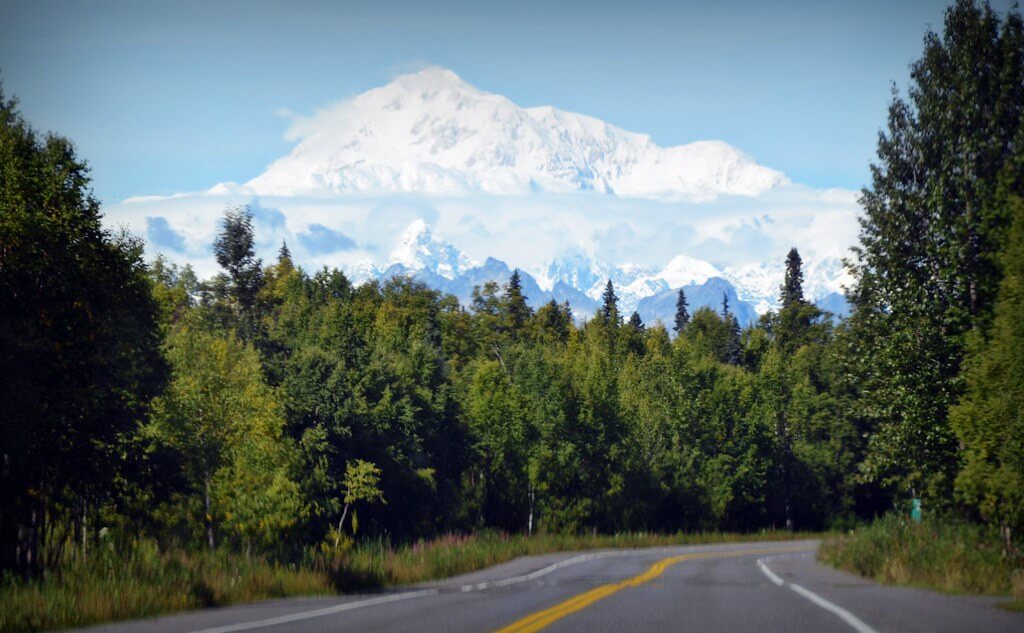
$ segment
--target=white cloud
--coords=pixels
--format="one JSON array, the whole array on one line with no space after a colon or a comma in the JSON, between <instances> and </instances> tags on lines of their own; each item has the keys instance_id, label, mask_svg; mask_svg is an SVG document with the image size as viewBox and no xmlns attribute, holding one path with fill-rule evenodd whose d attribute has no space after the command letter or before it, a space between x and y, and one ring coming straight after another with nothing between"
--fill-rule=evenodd
<instances>
[{"instance_id":1,"label":"white cloud","mask_svg":"<svg viewBox=\"0 0 1024 633\"><path fill-rule=\"evenodd\" d=\"M601 194L539 194L524 196L475 195L452 198L429 198L413 196L311 198L197 194L131 200L105 209L107 225L125 225L138 235L146 235L147 217L165 217L168 228L185 238L185 254L165 252L171 259L191 259L203 276L217 269L209 251L222 213L229 204L250 204L255 209L257 238L261 256L270 260L285 239L297 260L308 267L352 265L366 257L381 265L404 229L417 218L427 221L438 238L452 243L480 262L493 255L511 265L530 270L576 246L611 264L633 263L656 267L683 253L721 266L735 266L778 258L795 245L808 257L843 256L856 240L858 207L855 192L831 190L824 192L798 186L785 186L754 197L722 196L712 202L666 202L618 198ZM297 236L315 231L315 224L327 227L355 241L356 247L329 253L307 251ZM150 255L155 255L161 245L148 244Z\"/></svg>"},{"instance_id":2,"label":"white cloud","mask_svg":"<svg viewBox=\"0 0 1024 633\"><path fill-rule=\"evenodd\" d=\"M445 69L429 68L304 116L281 110L296 148L246 184L223 183L203 192L131 199L107 209L108 224L125 224L138 235L147 234L146 218L164 218L151 232L156 240L177 248L166 256L192 259L202 276L216 270L209 249L225 206L244 202L254 206L259 254L269 260L286 239L296 259L307 267L348 266L367 258L381 265L406 227L415 220L426 220L437 238L450 242L478 262L492 256L529 271L573 248L581 248L606 263L661 267L678 254L702 258L721 268L781 259L792 245L809 257L843 256L857 238L857 192L838 189L814 190L794 183L723 142L707 141L660 149L647 136L621 130L593 118L548 108L523 109L503 97L479 91ZM596 193L610 188L633 197ZM374 195L371 191L407 192Z\"/></svg>"}]
</instances>

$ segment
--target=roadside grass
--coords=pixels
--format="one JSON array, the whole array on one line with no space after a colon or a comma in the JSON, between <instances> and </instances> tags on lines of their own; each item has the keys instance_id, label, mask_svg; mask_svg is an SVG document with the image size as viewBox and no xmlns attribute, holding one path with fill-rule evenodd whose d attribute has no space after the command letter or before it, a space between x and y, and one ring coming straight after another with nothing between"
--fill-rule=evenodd
<instances>
[{"instance_id":1,"label":"roadside grass","mask_svg":"<svg viewBox=\"0 0 1024 633\"><path fill-rule=\"evenodd\" d=\"M384 539L361 542L342 558L330 561L312 547L297 562L289 563L227 551L207 552L161 551L153 541L141 540L119 549L110 546L93 551L87 561L70 560L42 580L23 582L9 577L0 580L0 633L68 628L214 606L222 606L290 596L333 594L434 580L473 571L524 556L564 551L738 542L753 540L789 540L821 536L817 534L784 532L661 534L633 533L614 535L542 535L531 537L485 532L475 535L453 535L396 546Z\"/></svg>"},{"instance_id":2,"label":"roadside grass","mask_svg":"<svg viewBox=\"0 0 1024 633\"><path fill-rule=\"evenodd\" d=\"M1024 556L1019 552L1009 552L995 531L980 525L928 517L921 523L915 523L896 515L889 515L847 534L833 536L823 541L818 554L819 559L841 569L884 583L927 587L945 592L1011 596L1011 601L1003 606L1015 610L1024 610Z\"/></svg>"},{"instance_id":3,"label":"roadside grass","mask_svg":"<svg viewBox=\"0 0 1024 633\"><path fill-rule=\"evenodd\" d=\"M448 577L477 570L506 562L518 557L565 551L577 551L723 543L757 540L792 540L821 537L821 533L797 533L766 531L746 534L712 532L667 534L627 533L612 535L561 535L551 534L529 537L488 532L467 536L449 536L395 548L383 540L361 544L347 558L343 572L372 586L387 586L415 583Z\"/></svg>"},{"instance_id":4,"label":"roadside grass","mask_svg":"<svg viewBox=\"0 0 1024 633\"><path fill-rule=\"evenodd\" d=\"M248 602L293 595L327 593L333 590L328 577L320 571L222 552L209 553L161 552L151 541L133 543L127 552L99 551L85 562L69 562L42 580L19 582L8 577L0 586L0 632L33 631L78 626L204 607Z\"/></svg>"}]
</instances>

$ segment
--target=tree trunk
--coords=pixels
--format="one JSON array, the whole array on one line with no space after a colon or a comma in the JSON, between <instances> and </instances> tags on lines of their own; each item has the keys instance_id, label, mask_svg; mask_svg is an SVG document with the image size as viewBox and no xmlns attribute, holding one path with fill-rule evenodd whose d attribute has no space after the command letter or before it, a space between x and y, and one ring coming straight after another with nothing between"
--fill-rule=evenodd
<instances>
[{"instance_id":1,"label":"tree trunk","mask_svg":"<svg viewBox=\"0 0 1024 633\"><path fill-rule=\"evenodd\" d=\"M207 536L208 546L211 551L215 549L215 543L211 510L211 487L209 471L208 468L204 473L205 499L205 517Z\"/></svg>"},{"instance_id":2,"label":"tree trunk","mask_svg":"<svg viewBox=\"0 0 1024 633\"><path fill-rule=\"evenodd\" d=\"M87 561L87 549L88 531L87 514L88 504L84 499L82 503L81 520L81 545L82 561Z\"/></svg>"},{"instance_id":3,"label":"tree trunk","mask_svg":"<svg viewBox=\"0 0 1024 633\"><path fill-rule=\"evenodd\" d=\"M532 483L529 486L529 503L528 526L528 536L532 536L532 532L534 515L534 489Z\"/></svg>"},{"instance_id":4,"label":"tree trunk","mask_svg":"<svg viewBox=\"0 0 1024 633\"><path fill-rule=\"evenodd\" d=\"M345 504L341 517L338 524L337 533L335 541L335 547L339 547L342 530L343 523L347 515L349 508L349 504Z\"/></svg>"}]
</instances>

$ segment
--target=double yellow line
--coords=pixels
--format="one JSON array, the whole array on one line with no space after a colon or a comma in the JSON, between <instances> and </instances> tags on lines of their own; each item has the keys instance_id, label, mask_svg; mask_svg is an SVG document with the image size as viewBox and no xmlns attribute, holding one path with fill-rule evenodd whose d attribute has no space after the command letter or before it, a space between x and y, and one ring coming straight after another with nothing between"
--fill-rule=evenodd
<instances>
[{"instance_id":1,"label":"double yellow line","mask_svg":"<svg viewBox=\"0 0 1024 633\"><path fill-rule=\"evenodd\" d=\"M643 573L616 583L602 585L572 598L550 608L537 612L496 631L496 633L534 633L565 617L626 588L639 586L660 576L670 566L683 561L708 558L725 558L802 551L811 551L814 547L800 546L795 547L751 549L719 552L708 552L685 554L665 558L655 563Z\"/></svg>"}]
</instances>

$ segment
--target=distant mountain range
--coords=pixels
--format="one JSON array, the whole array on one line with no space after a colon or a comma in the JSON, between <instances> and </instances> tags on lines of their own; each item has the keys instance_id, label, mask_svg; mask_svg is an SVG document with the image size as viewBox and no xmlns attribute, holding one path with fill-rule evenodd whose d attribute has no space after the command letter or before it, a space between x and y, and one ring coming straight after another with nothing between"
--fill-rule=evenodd
<instances>
[{"instance_id":1,"label":"distant mountain range","mask_svg":"<svg viewBox=\"0 0 1024 633\"><path fill-rule=\"evenodd\" d=\"M795 186L780 172L764 166L722 141L700 141L672 147L657 146L648 135L627 131L595 118L548 107L522 108L504 96L479 90L449 70L433 67L403 76L303 118L296 116L289 134L295 148L245 184L222 183L199 195L310 201L310 209L328 200L367 201L376 197L474 199L525 197L544 192L553 200L578 191L607 194L573 199L646 198L637 205L693 208L718 198L739 199L745 204ZM669 255L661 266L643 266L621 261L600 261L582 247L555 244L544 251L555 255L537 266L537 260L475 262L452 243L436 239L425 220L412 222L382 265L378 245L395 238L394 234L366 237L348 217L348 235L333 230L317 221L306 225L335 240L336 250L364 248L369 258L344 268L355 282L407 274L468 304L474 287L492 280L504 285L515 266L521 267L525 293L534 306L552 300L568 302L579 320L592 317L608 279L613 281L624 316L636 309L645 321L673 321L677 289L684 288L693 311L702 305L719 309L724 294L743 325L776 308L784 270L783 253L773 262L752 254L744 265L723 267L659 246L659 256ZM840 316L847 311L841 289L851 281L839 260L805 254L805 295ZM301 236L295 243L310 257L332 253ZM270 229L287 230L283 213ZM776 220L766 213L753 222L771 224ZM651 253L637 253L637 259L658 261ZM678 228L674 218L665 218L665 229ZM516 214L514 205L502 212Z\"/></svg>"},{"instance_id":2,"label":"distant mountain range","mask_svg":"<svg viewBox=\"0 0 1024 633\"><path fill-rule=\"evenodd\" d=\"M674 258L659 271L633 265L613 266L597 262L585 253L577 251L549 262L541 271L520 270L524 294L532 306L537 307L553 299L560 303L568 302L577 320L589 320L600 306L601 295L608 280L612 281L620 301L620 311L626 317L635 310L646 323L662 322L669 325L673 322L678 289L683 288L692 312L702 306L721 311L723 296L728 299L731 311L743 326L756 322L759 314L778 307L778 296L785 265L745 267L736 271L722 271L708 262L681 255ZM385 265L378 267L365 260L345 270L355 284L399 276L411 277L436 290L456 296L465 306L470 305L474 288L493 280L502 287L513 273L513 267L492 257L479 265L453 245L435 238L428 224L420 219L408 226ZM809 298L825 310L843 318L849 309L839 287L846 280L840 261L822 260L805 266L805 290Z\"/></svg>"}]
</instances>

